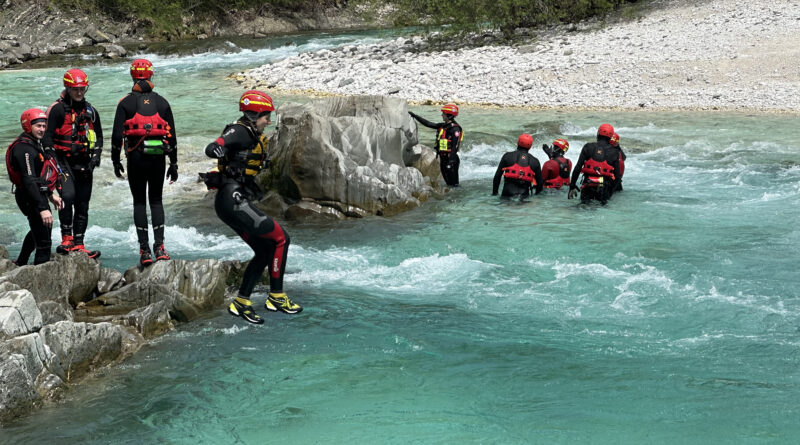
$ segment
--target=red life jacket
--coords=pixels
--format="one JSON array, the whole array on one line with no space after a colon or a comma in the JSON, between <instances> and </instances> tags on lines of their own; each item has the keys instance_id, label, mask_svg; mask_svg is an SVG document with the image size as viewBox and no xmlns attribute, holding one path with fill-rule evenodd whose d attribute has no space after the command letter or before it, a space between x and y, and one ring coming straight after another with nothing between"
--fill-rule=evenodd
<instances>
[{"instance_id":1,"label":"red life jacket","mask_svg":"<svg viewBox=\"0 0 800 445\"><path fill-rule=\"evenodd\" d=\"M532 169L528 166L523 167L518 164L511 165L513 166L503 168L503 177L507 179L512 179L531 183L532 187L537 185L535 178L535 175Z\"/></svg>"},{"instance_id":2,"label":"red life jacket","mask_svg":"<svg viewBox=\"0 0 800 445\"><path fill-rule=\"evenodd\" d=\"M43 154L39 152L39 157L43 164L39 176L42 186L46 186L51 192L55 189L58 182L59 170L57 162L51 157L45 158ZM27 135L22 135L10 144L6 153L6 165L9 177L12 183L18 187L22 186L22 174L12 166L12 151L20 143L25 142L35 147L38 145L37 141Z\"/></svg>"},{"instance_id":3,"label":"red life jacket","mask_svg":"<svg viewBox=\"0 0 800 445\"><path fill-rule=\"evenodd\" d=\"M562 186L569 185L570 181L570 165L568 161L560 156L552 159L559 165L559 176L545 181L545 188L553 188L560 189Z\"/></svg>"},{"instance_id":4,"label":"red life jacket","mask_svg":"<svg viewBox=\"0 0 800 445\"><path fill-rule=\"evenodd\" d=\"M148 93L142 93L134 92L137 98L136 112L134 116L123 123L123 134L127 139L127 150L131 151L140 147L145 140L160 141L167 145L166 139L171 137L169 124L158 112L158 105L152 96Z\"/></svg>"},{"instance_id":5,"label":"red life jacket","mask_svg":"<svg viewBox=\"0 0 800 445\"><path fill-rule=\"evenodd\" d=\"M61 98L48 109L47 115L49 116L51 108L60 102L64 106L65 114L64 121L60 128L55 129L53 139L54 149L62 153L66 156L70 156L80 154L87 154L89 147L89 131L94 132L94 113L86 111L92 108L88 101L85 106L79 113L74 110Z\"/></svg>"},{"instance_id":6,"label":"red life jacket","mask_svg":"<svg viewBox=\"0 0 800 445\"><path fill-rule=\"evenodd\" d=\"M615 178L614 173L614 168L605 161L600 162L593 159L590 159L585 162L581 172L585 174L584 181L582 187L602 187L606 178L613 181Z\"/></svg>"}]
</instances>

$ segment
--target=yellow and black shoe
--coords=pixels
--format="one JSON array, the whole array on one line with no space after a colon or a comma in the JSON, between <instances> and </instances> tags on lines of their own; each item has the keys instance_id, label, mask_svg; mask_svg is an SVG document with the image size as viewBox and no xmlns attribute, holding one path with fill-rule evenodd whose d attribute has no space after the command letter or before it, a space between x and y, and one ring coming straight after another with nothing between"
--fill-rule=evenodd
<instances>
[{"instance_id":1,"label":"yellow and black shoe","mask_svg":"<svg viewBox=\"0 0 800 445\"><path fill-rule=\"evenodd\" d=\"M250 300L240 297L236 297L231 303L228 308L229 313L235 316L244 318L248 322L256 324L263 324L264 322L263 318L256 314L252 306L252 302Z\"/></svg>"},{"instance_id":2,"label":"yellow and black shoe","mask_svg":"<svg viewBox=\"0 0 800 445\"><path fill-rule=\"evenodd\" d=\"M299 305L291 301L285 293L270 293L265 303L265 309L272 311L280 311L289 314L295 314L300 312L304 309Z\"/></svg>"}]
</instances>

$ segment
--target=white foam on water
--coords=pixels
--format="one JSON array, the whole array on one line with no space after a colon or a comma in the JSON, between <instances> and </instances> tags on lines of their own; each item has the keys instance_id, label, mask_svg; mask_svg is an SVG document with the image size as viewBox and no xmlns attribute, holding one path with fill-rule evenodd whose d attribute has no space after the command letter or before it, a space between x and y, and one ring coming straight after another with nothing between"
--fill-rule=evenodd
<instances>
[{"instance_id":1,"label":"white foam on water","mask_svg":"<svg viewBox=\"0 0 800 445\"><path fill-rule=\"evenodd\" d=\"M241 239L218 234L203 234L193 227L168 226L164 227L166 243L170 253L179 254L216 252L211 255L222 260L241 259L246 259L252 256L252 251ZM126 231L122 231L107 227L95 225L90 225L86 232L85 238L90 249L101 249L106 247L117 248L124 245L133 250L138 249L138 241L135 226L130 225ZM57 229L52 232L52 238L54 245L60 244L60 233ZM149 236L152 241L152 228L150 228ZM219 253L228 253L228 255L217 255Z\"/></svg>"},{"instance_id":2,"label":"white foam on water","mask_svg":"<svg viewBox=\"0 0 800 445\"><path fill-rule=\"evenodd\" d=\"M755 310L770 314L775 314L784 316L791 315L797 315L785 308L784 304L780 297L760 295L749 295L739 291L734 295L731 295L719 292L716 286L712 285L709 291L698 295L693 299L697 302L711 301L729 305L745 307L751 310Z\"/></svg>"},{"instance_id":3,"label":"white foam on water","mask_svg":"<svg viewBox=\"0 0 800 445\"><path fill-rule=\"evenodd\" d=\"M514 150L515 146L509 143L503 143L496 145L482 143L472 145L468 152L460 152L459 156L462 164L459 170L460 180L465 180L493 178L500 160L504 153Z\"/></svg>"},{"instance_id":4,"label":"white foam on water","mask_svg":"<svg viewBox=\"0 0 800 445\"><path fill-rule=\"evenodd\" d=\"M318 267L306 267L300 258L295 264L300 263L302 271L291 276L291 280L297 280L362 289L369 292L381 294L391 293L407 296L419 296L421 288L426 299L432 294L452 295L454 288L458 289L475 280L479 273L494 266L469 258L466 254L456 253L442 256L438 254L425 257L408 258L395 265L385 265L363 253L348 250L321 253L328 258L322 265L317 257Z\"/></svg>"}]
</instances>

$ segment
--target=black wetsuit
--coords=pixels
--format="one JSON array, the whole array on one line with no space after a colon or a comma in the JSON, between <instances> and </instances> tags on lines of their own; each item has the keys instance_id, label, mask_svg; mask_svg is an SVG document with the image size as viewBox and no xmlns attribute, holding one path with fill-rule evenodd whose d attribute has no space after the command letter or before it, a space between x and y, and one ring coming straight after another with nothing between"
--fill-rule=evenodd
<instances>
[{"instance_id":1,"label":"black wetsuit","mask_svg":"<svg viewBox=\"0 0 800 445\"><path fill-rule=\"evenodd\" d=\"M61 187L61 194L65 207L58 212L61 231L62 235L74 235L74 245L84 244L84 236L88 223L88 211L92 192L93 174L93 168L89 151L83 151L75 152L68 155L64 151L56 150L56 158L62 170ZM48 111L47 129L42 139L42 145L47 148L54 148L55 131L63 126L68 111L80 112L87 108L87 101L73 102L65 90L61 96L61 100L53 104ZM96 135L95 149L100 150L103 145L103 137L100 116L96 109L93 109L93 128Z\"/></svg>"},{"instance_id":2,"label":"black wetsuit","mask_svg":"<svg viewBox=\"0 0 800 445\"><path fill-rule=\"evenodd\" d=\"M531 182L516 179L506 178L503 182L502 197L514 197L525 198L529 196L532 188L535 188L535 194L539 194L543 189L543 180L541 168L538 160L534 156L530 154L528 149L518 148L514 151L505 153L501 159L494 177L493 182L492 194L496 195L498 191L501 179L503 178L503 169L511 166L518 165L521 167L529 167L533 170L536 184L534 187Z\"/></svg>"},{"instance_id":3,"label":"black wetsuit","mask_svg":"<svg viewBox=\"0 0 800 445\"><path fill-rule=\"evenodd\" d=\"M229 166L222 171L222 183L218 188L215 200L215 210L220 219L233 229L252 249L255 255L246 268L238 295L247 299L265 270L269 265L270 285L270 293L283 293L283 280L290 241L289 235L273 220L254 205L252 201L260 198L262 192L251 176L245 175L244 156L258 144L259 136L254 127L246 125L240 121L227 127L221 137L207 146L205 152L208 157L215 157L214 150L223 146L227 153L223 159Z\"/></svg>"},{"instance_id":4,"label":"black wetsuit","mask_svg":"<svg viewBox=\"0 0 800 445\"><path fill-rule=\"evenodd\" d=\"M619 177L619 168L620 150L610 145L607 138L599 138L598 142L587 143L583 147L573 170L570 186L570 190L578 188L578 181L585 162L591 159L598 162L605 162L613 168L615 178ZM616 181L612 179L611 184L604 183L601 187L591 187L587 186L582 188L580 198L582 203L586 203L594 199L600 201L603 205L611 198L616 186Z\"/></svg>"},{"instance_id":5,"label":"black wetsuit","mask_svg":"<svg viewBox=\"0 0 800 445\"><path fill-rule=\"evenodd\" d=\"M169 156L170 164L177 164L177 143L173 116L169 102L152 90L153 86L151 82L141 79L133 85L132 92L119 101L116 111L112 135L112 163L119 163L124 140L126 151L128 180L133 200L133 213L140 249L149 250L147 210L148 196L150 206L155 245L164 244L165 217L162 200L162 193L166 169L165 157ZM127 136L124 125L126 121L133 118L137 113L144 116L152 116L157 114L170 125L169 135L162 138L158 137ZM159 144L165 139L164 145L154 150L146 144L149 139ZM154 151L161 153L150 154Z\"/></svg>"},{"instance_id":6,"label":"black wetsuit","mask_svg":"<svg viewBox=\"0 0 800 445\"><path fill-rule=\"evenodd\" d=\"M437 130L437 136L436 147L434 147L440 160L440 170L445 183L450 186L459 186L459 172L460 160L458 153L463 133L461 126L453 120L450 122L435 123L427 120L415 114L411 116L424 126ZM442 140L446 140L449 151L444 151L440 149L440 144Z\"/></svg>"},{"instance_id":7,"label":"black wetsuit","mask_svg":"<svg viewBox=\"0 0 800 445\"><path fill-rule=\"evenodd\" d=\"M15 198L18 207L27 218L30 228L24 239L21 253L17 261L18 265L27 264L31 252L36 249L34 264L39 264L49 261L51 249L51 228L44 226L40 211L50 210L48 199L53 192L48 190L39 175L44 164L43 160L46 155L39 141L24 133L17 138L18 142L14 147L10 157L11 168L15 171L20 173L22 186L16 187Z\"/></svg>"}]
</instances>

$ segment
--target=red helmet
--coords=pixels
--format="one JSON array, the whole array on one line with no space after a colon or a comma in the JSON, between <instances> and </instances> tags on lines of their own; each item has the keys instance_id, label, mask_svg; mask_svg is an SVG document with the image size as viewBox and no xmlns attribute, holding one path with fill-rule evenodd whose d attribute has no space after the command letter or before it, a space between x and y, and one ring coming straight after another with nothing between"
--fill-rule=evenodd
<instances>
[{"instance_id":1,"label":"red helmet","mask_svg":"<svg viewBox=\"0 0 800 445\"><path fill-rule=\"evenodd\" d=\"M445 114L450 115L454 117L458 116L458 114L459 110L457 105L453 104L446 104L441 108L441 112Z\"/></svg>"},{"instance_id":2,"label":"red helmet","mask_svg":"<svg viewBox=\"0 0 800 445\"><path fill-rule=\"evenodd\" d=\"M619 135L616 133L614 133L610 139L610 144L615 147L618 147L619 143Z\"/></svg>"},{"instance_id":3,"label":"red helmet","mask_svg":"<svg viewBox=\"0 0 800 445\"><path fill-rule=\"evenodd\" d=\"M37 108L32 108L23 112L20 118L21 125L24 132L30 134L32 131L32 125L41 121L47 121L47 116L45 112Z\"/></svg>"},{"instance_id":4,"label":"red helmet","mask_svg":"<svg viewBox=\"0 0 800 445\"><path fill-rule=\"evenodd\" d=\"M149 60L145 59L136 59L131 63L130 70L130 74L133 79L138 80L145 80L151 78L153 74L153 65Z\"/></svg>"},{"instance_id":5,"label":"red helmet","mask_svg":"<svg viewBox=\"0 0 800 445\"><path fill-rule=\"evenodd\" d=\"M63 83L66 88L84 87L88 87L89 83L88 78L85 72L79 69L70 69L64 74L63 79Z\"/></svg>"},{"instance_id":6,"label":"red helmet","mask_svg":"<svg viewBox=\"0 0 800 445\"><path fill-rule=\"evenodd\" d=\"M249 90L242 94L239 103L239 111L250 111L258 113L269 112L274 111L273 99L265 93L257 90Z\"/></svg>"},{"instance_id":7,"label":"red helmet","mask_svg":"<svg viewBox=\"0 0 800 445\"><path fill-rule=\"evenodd\" d=\"M553 146L559 149L564 153L566 153L569 149L569 143L567 140L563 139L557 139L553 142Z\"/></svg>"},{"instance_id":8,"label":"red helmet","mask_svg":"<svg viewBox=\"0 0 800 445\"><path fill-rule=\"evenodd\" d=\"M518 139L517 145L521 148L530 149L533 143L533 137L529 134L525 133L521 135L520 135Z\"/></svg>"},{"instance_id":9,"label":"red helmet","mask_svg":"<svg viewBox=\"0 0 800 445\"><path fill-rule=\"evenodd\" d=\"M613 126L607 123L605 123L599 126L597 134L599 136L603 136L609 138L610 138L614 135L614 130Z\"/></svg>"}]
</instances>

